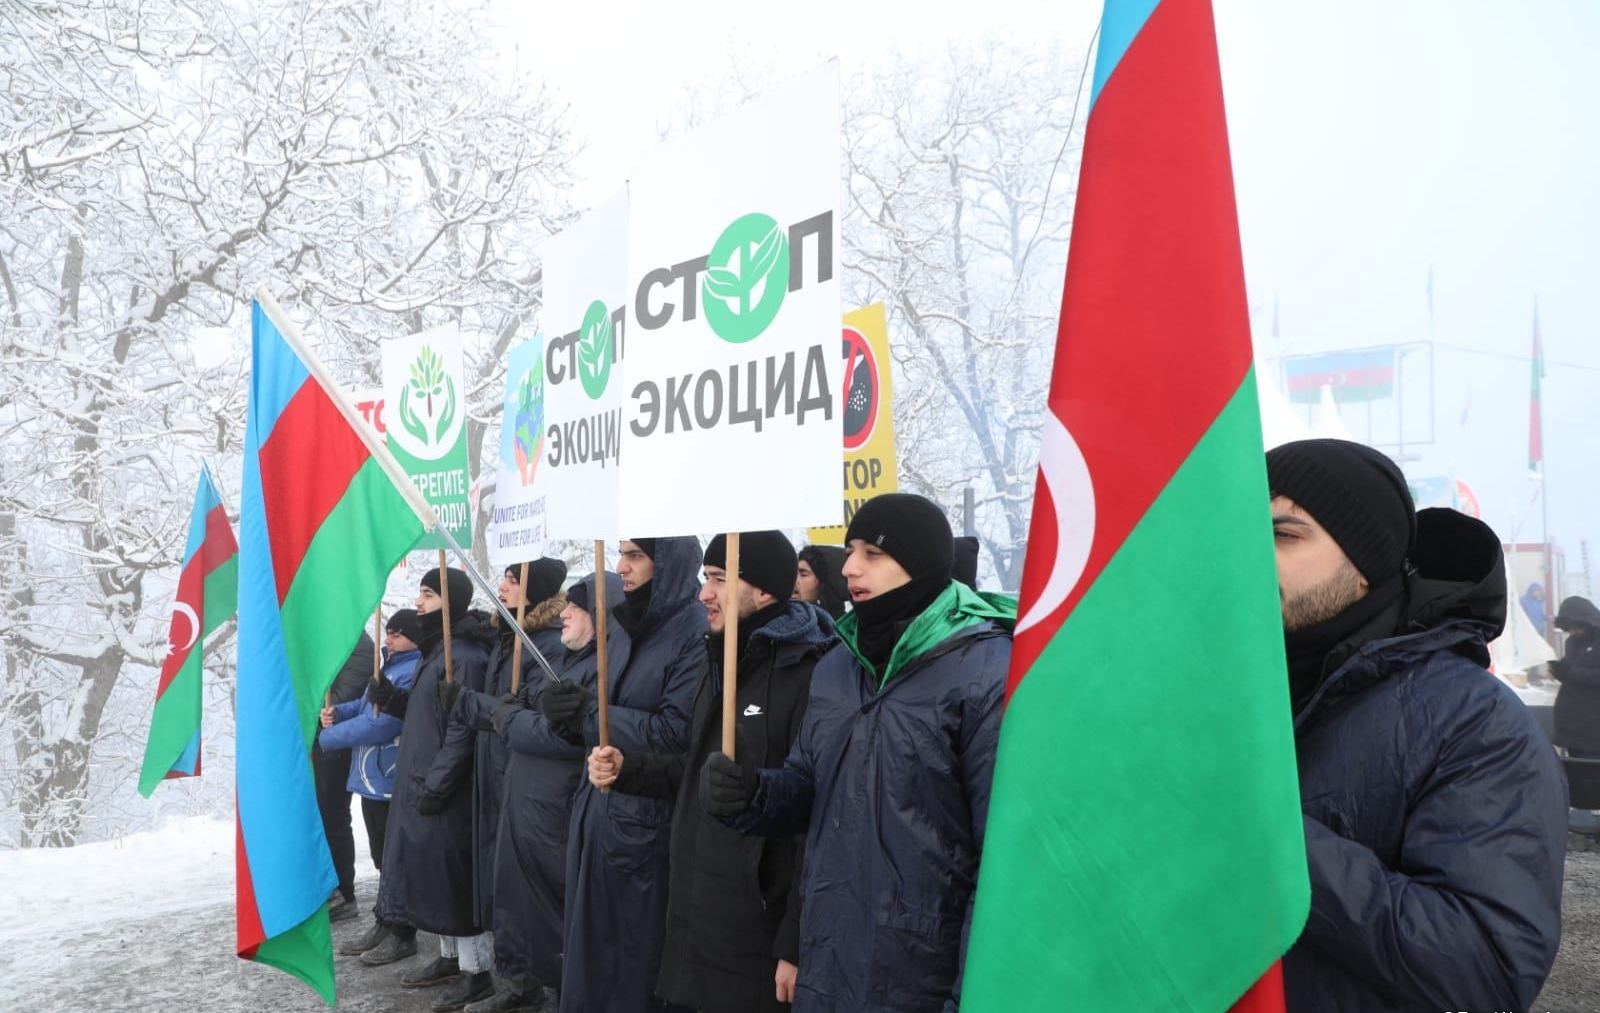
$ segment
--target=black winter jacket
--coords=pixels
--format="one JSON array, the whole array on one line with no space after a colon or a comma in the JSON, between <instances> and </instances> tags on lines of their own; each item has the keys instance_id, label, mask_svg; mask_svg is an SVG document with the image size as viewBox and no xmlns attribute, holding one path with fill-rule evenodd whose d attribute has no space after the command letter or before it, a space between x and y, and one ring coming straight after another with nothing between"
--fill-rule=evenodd
<instances>
[{"instance_id":1,"label":"black winter jacket","mask_svg":"<svg viewBox=\"0 0 1600 1013\"><path fill-rule=\"evenodd\" d=\"M1283 962L1289 1010L1295 1013L1443 1010L1526 1010L1540 991L1559 946L1566 812L1565 782L1555 755L1516 694L1486 671L1487 643L1504 627L1504 571L1498 539L1487 526L1452 510L1422 510L1406 597L1392 609L1397 633L1363 643L1328 677L1295 719L1296 745L1312 894L1308 925Z\"/></svg>"}]
</instances>

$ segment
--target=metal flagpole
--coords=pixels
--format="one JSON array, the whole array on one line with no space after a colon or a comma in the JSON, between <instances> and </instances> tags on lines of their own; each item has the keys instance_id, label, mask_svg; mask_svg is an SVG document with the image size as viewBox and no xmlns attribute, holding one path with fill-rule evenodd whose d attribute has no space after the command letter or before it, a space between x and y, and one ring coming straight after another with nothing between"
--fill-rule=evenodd
<instances>
[{"instance_id":1,"label":"metal flagpole","mask_svg":"<svg viewBox=\"0 0 1600 1013\"><path fill-rule=\"evenodd\" d=\"M445 542L463 568L481 589L539 664L548 678L555 683L562 681L527 633L517 622L515 617L498 598L498 594L453 537L442 521L436 524L435 530Z\"/></svg>"}]
</instances>

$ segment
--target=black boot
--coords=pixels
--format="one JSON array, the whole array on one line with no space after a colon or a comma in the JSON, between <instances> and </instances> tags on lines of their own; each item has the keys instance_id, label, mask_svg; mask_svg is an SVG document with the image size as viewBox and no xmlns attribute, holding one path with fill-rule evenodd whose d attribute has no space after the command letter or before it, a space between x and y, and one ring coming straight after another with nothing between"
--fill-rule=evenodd
<instances>
[{"instance_id":1,"label":"black boot","mask_svg":"<svg viewBox=\"0 0 1600 1013\"><path fill-rule=\"evenodd\" d=\"M340 922L358 916L358 907L353 897L348 898L336 893L336 900L331 900L329 904L329 919L330 923Z\"/></svg>"},{"instance_id":2,"label":"black boot","mask_svg":"<svg viewBox=\"0 0 1600 1013\"><path fill-rule=\"evenodd\" d=\"M559 1006L558 992L546 986L536 986L530 991L500 991L490 998L475 1002L466 1008L465 1013L556 1013Z\"/></svg>"},{"instance_id":3,"label":"black boot","mask_svg":"<svg viewBox=\"0 0 1600 1013\"><path fill-rule=\"evenodd\" d=\"M374 921L371 927L359 936L340 945L338 949L339 953L345 955L358 955L379 945L388 934L388 929L380 922Z\"/></svg>"},{"instance_id":4,"label":"black boot","mask_svg":"<svg viewBox=\"0 0 1600 1013\"><path fill-rule=\"evenodd\" d=\"M428 988L455 981L461 976L457 957L441 957L437 958L419 970L413 971L403 976L399 982L403 988Z\"/></svg>"},{"instance_id":5,"label":"black boot","mask_svg":"<svg viewBox=\"0 0 1600 1013\"><path fill-rule=\"evenodd\" d=\"M372 949L362 953L359 958L362 964L369 966L382 966L413 956L416 952L416 941L414 932L403 935L393 932L388 932L383 940Z\"/></svg>"},{"instance_id":6,"label":"black boot","mask_svg":"<svg viewBox=\"0 0 1600 1013\"><path fill-rule=\"evenodd\" d=\"M452 1013L463 1009L467 1004L488 998L494 994L495 988L491 972L487 971L461 974L461 980L441 995L431 1008L434 1013Z\"/></svg>"}]
</instances>

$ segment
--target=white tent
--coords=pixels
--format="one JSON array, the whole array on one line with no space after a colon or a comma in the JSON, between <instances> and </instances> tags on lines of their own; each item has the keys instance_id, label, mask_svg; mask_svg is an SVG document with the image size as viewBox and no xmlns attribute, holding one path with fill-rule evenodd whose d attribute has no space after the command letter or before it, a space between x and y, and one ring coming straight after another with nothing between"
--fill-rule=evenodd
<instances>
[{"instance_id":1,"label":"white tent","mask_svg":"<svg viewBox=\"0 0 1600 1013\"><path fill-rule=\"evenodd\" d=\"M1255 368L1264 444L1266 450L1283 444L1313 437L1312 429L1290 403L1278 385L1270 380L1268 371L1258 361Z\"/></svg>"}]
</instances>

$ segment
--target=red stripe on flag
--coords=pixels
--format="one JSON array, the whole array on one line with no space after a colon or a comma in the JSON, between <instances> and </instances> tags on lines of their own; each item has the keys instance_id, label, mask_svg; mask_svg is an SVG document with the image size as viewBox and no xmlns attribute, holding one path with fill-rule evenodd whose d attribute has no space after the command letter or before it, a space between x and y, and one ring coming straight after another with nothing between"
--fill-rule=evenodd
<instances>
[{"instance_id":1,"label":"red stripe on flag","mask_svg":"<svg viewBox=\"0 0 1600 1013\"><path fill-rule=\"evenodd\" d=\"M219 566L237 554L237 544L224 508L218 505L211 508L206 515L204 540L195 555L201 560L202 577L207 576Z\"/></svg>"},{"instance_id":2,"label":"red stripe on flag","mask_svg":"<svg viewBox=\"0 0 1600 1013\"><path fill-rule=\"evenodd\" d=\"M180 650L173 646L181 639L190 640L190 619L175 608L169 624L169 652L164 660L158 681L157 700L162 696L192 651L201 647L204 621L203 598L204 579L213 571L237 553L237 546L224 509L219 505L207 512L204 540L181 572L174 602L187 605L194 613L198 627L192 631L193 644Z\"/></svg>"},{"instance_id":3,"label":"red stripe on flag","mask_svg":"<svg viewBox=\"0 0 1600 1013\"><path fill-rule=\"evenodd\" d=\"M242 824L236 810L236 951L241 958L252 959L256 949L266 938L259 916L242 831Z\"/></svg>"},{"instance_id":4,"label":"red stripe on flag","mask_svg":"<svg viewBox=\"0 0 1600 1013\"><path fill-rule=\"evenodd\" d=\"M1162 2L1155 9L1100 93L1088 122L1049 404L1079 446L1093 481L1096 524L1086 567L1062 607L1015 638L1011 676L1013 689L1237 389L1250 367L1251 346L1226 126L1214 45L1195 43L1215 37L1208 3ZM1055 512L1034 508L1030 532L1030 557L1054 537ZM1021 586L1023 603L1038 600L1052 569L1030 561Z\"/></svg>"},{"instance_id":5,"label":"red stripe on flag","mask_svg":"<svg viewBox=\"0 0 1600 1013\"><path fill-rule=\"evenodd\" d=\"M1282 976L1282 966L1280 961L1273 964L1263 976L1231 1009L1231 1013L1285 1013L1286 1001Z\"/></svg>"},{"instance_id":6,"label":"red stripe on flag","mask_svg":"<svg viewBox=\"0 0 1600 1013\"><path fill-rule=\"evenodd\" d=\"M315 379L307 379L285 406L258 458L278 601L281 606L314 535L345 492L353 476L369 456L366 447Z\"/></svg>"}]
</instances>

